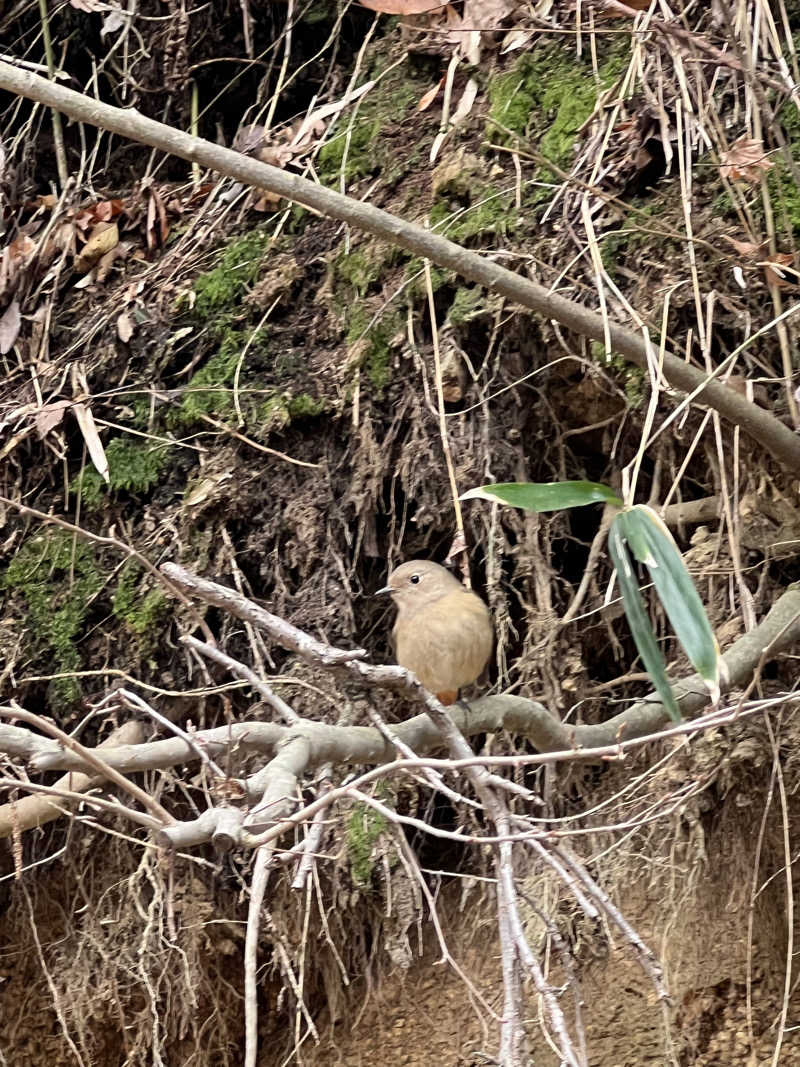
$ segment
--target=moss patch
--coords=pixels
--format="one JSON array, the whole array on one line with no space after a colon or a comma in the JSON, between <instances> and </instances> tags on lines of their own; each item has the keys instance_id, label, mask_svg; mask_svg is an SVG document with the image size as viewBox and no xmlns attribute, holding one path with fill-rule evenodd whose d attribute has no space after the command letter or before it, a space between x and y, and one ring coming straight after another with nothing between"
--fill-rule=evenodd
<instances>
[{"instance_id":1,"label":"moss patch","mask_svg":"<svg viewBox=\"0 0 800 1067\"><path fill-rule=\"evenodd\" d=\"M247 341L244 331L227 329L219 348L192 377L182 402L170 421L178 425L187 426L197 422L203 414L226 415L234 406L232 391L237 366Z\"/></svg>"},{"instance_id":2,"label":"moss patch","mask_svg":"<svg viewBox=\"0 0 800 1067\"><path fill-rule=\"evenodd\" d=\"M234 311L248 287L253 285L259 277L263 258L269 246L269 235L256 229L232 241L225 246L215 267L209 272L197 278L194 285L195 297L193 315L205 323L211 320L215 326L220 314L227 315Z\"/></svg>"},{"instance_id":3,"label":"moss patch","mask_svg":"<svg viewBox=\"0 0 800 1067\"><path fill-rule=\"evenodd\" d=\"M510 190L499 190L494 185L475 186L470 205L460 209L446 199L437 199L431 209L429 217L431 229L446 236L457 243L464 244L480 235L504 236L513 231L516 225L516 215L514 211L514 193Z\"/></svg>"},{"instance_id":4,"label":"moss patch","mask_svg":"<svg viewBox=\"0 0 800 1067\"><path fill-rule=\"evenodd\" d=\"M387 819L380 812L364 804L357 804L347 821L346 836L347 852L351 875L354 883L362 887L369 883L374 866L373 852L376 843L387 826Z\"/></svg>"},{"instance_id":5,"label":"moss patch","mask_svg":"<svg viewBox=\"0 0 800 1067\"><path fill-rule=\"evenodd\" d=\"M511 69L490 79L488 86L490 107L487 134L491 139L509 138L499 127L503 127L511 133L525 138L534 117L534 109L539 102L541 87L537 82L540 75L540 64L532 54L524 53L514 64Z\"/></svg>"},{"instance_id":6,"label":"moss patch","mask_svg":"<svg viewBox=\"0 0 800 1067\"><path fill-rule=\"evenodd\" d=\"M462 285L457 290L447 315L448 320L452 326L462 326L476 319L494 312L498 304L496 297L490 296L483 287Z\"/></svg>"},{"instance_id":7,"label":"moss patch","mask_svg":"<svg viewBox=\"0 0 800 1067\"><path fill-rule=\"evenodd\" d=\"M155 645L162 621L168 613L169 607L167 600L160 588L153 588L143 593L142 569L136 564L129 561L123 568L113 599L112 608L114 614L136 638L142 653L147 654Z\"/></svg>"},{"instance_id":8,"label":"moss patch","mask_svg":"<svg viewBox=\"0 0 800 1067\"><path fill-rule=\"evenodd\" d=\"M782 152L775 152L769 157L774 164L767 177L768 187L776 216L776 221L779 226L784 225L792 230L796 239L800 237L800 190L788 162ZM787 101L780 111L779 116L793 159L797 161L800 150L800 116L792 103ZM760 203L757 210L761 213Z\"/></svg>"},{"instance_id":9,"label":"moss patch","mask_svg":"<svg viewBox=\"0 0 800 1067\"><path fill-rule=\"evenodd\" d=\"M391 377L391 364L392 342L400 326L400 317L398 312L389 312L370 325L370 318L362 305L356 305L349 315L346 342L354 362L364 368L367 378L379 393L387 385Z\"/></svg>"},{"instance_id":10,"label":"moss patch","mask_svg":"<svg viewBox=\"0 0 800 1067\"><path fill-rule=\"evenodd\" d=\"M26 626L33 652L50 656L50 673L65 673L80 670L81 662L76 644L92 599L102 586L104 580L97 567L91 546L73 539L66 531L50 530L32 537L22 545L0 578L0 589L21 594L27 606ZM49 683L49 697L54 710L74 705L80 697L80 687L74 678L64 678Z\"/></svg>"},{"instance_id":11,"label":"moss patch","mask_svg":"<svg viewBox=\"0 0 800 1067\"><path fill-rule=\"evenodd\" d=\"M518 139L534 141L538 136L540 153L562 169L573 159L575 141L579 131L594 109L599 91L609 88L619 76L624 67L629 46L625 43L613 46L599 70L599 85L588 59L581 62L557 48L543 48L521 55L509 71L495 76L489 82L490 107L487 134L490 140L506 143ZM550 175L546 167L536 178L544 180Z\"/></svg>"},{"instance_id":12,"label":"moss patch","mask_svg":"<svg viewBox=\"0 0 800 1067\"><path fill-rule=\"evenodd\" d=\"M400 158L392 143L392 127L406 119L417 120L411 109L426 86L416 85L407 66L400 66L392 70L355 105L354 118L343 120L336 133L321 149L318 160L319 175L324 184L333 185L338 183L343 172L346 183L382 170L389 172L389 180L396 180L412 166L412 159L406 153ZM375 67L370 72L370 77L377 77L388 63L385 57L379 57Z\"/></svg>"},{"instance_id":13,"label":"moss patch","mask_svg":"<svg viewBox=\"0 0 800 1067\"><path fill-rule=\"evenodd\" d=\"M380 279L383 262L383 257L375 254L376 246L371 244L362 249L341 252L335 259L333 263L334 285L344 283L351 286L359 295L364 296L370 287Z\"/></svg>"},{"instance_id":14,"label":"moss patch","mask_svg":"<svg viewBox=\"0 0 800 1067\"><path fill-rule=\"evenodd\" d=\"M70 492L80 494L82 505L89 510L99 507L105 498L106 490L146 493L157 483L167 458L167 446L124 436L113 439L105 449L109 470L109 486L93 467L85 467L82 473L75 477L70 485Z\"/></svg>"}]
</instances>

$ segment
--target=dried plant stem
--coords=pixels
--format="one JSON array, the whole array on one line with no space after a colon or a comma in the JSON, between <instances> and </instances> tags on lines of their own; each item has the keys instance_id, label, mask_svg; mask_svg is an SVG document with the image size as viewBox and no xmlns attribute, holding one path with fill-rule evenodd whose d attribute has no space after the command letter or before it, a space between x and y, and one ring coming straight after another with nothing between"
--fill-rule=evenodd
<instances>
[{"instance_id":1,"label":"dried plant stem","mask_svg":"<svg viewBox=\"0 0 800 1067\"><path fill-rule=\"evenodd\" d=\"M69 178L60 111L55 107L51 109L54 145L60 186L62 191L66 188ZM50 31L49 14L47 7L47 0L39 0L39 6L40 20L49 76L51 80L55 78L55 62Z\"/></svg>"}]
</instances>

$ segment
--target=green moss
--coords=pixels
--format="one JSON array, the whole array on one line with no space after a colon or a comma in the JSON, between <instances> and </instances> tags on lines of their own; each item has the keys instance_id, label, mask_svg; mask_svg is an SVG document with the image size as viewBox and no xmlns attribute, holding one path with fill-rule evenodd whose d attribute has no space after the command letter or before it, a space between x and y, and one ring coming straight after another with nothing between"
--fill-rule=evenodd
<instances>
[{"instance_id":1,"label":"green moss","mask_svg":"<svg viewBox=\"0 0 800 1067\"><path fill-rule=\"evenodd\" d=\"M431 229L446 236L457 243L463 244L479 235L489 234L497 236L506 235L514 230L517 221L513 206L514 196L513 191L502 191L488 185L473 192L473 203L465 208L454 207L446 200L437 200L432 206L429 216Z\"/></svg>"},{"instance_id":2,"label":"green moss","mask_svg":"<svg viewBox=\"0 0 800 1067\"><path fill-rule=\"evenodd\" d=\"M395 313L387 313L376 322L369 325L370 320L362 306L356 305L351 311L346 342L349 348L355 346L359 353L359 363L364 369L369 380L379 393L388 383L391 376L391 343L399 327L399 316Z\"/></svg>"},{"instance_id":3,"label":"green moss","mask_svg":"<svg viewBox=\"0 0 800 1067\"><path fill-rule=\"evenodd\" d=\"M365 804L357 804L347 821L346 834L347 851L351 875L354 883L358 886L366 886L370 881L374 865L373 852L376 843L388 825L387 820L381 813Z\"/></svg>"},{"instance_id":4,"label":"green moss","mask_svg":"<svg viewBox=\"0 0 800 1067\"><path fill-rule=\"evenodd\" d=\"M462 285L457 290L450 308L446 317L452 326L461 326L491 312L490 300L485 289L479 286L466 286Z\"/></svg>"},{"instance_id":5,"label":"green moss","mask_svg":"<svg viewBox=\"0 0 800 1067\"><path fill-rule=\"evenodd\" d=\"M109 487L93 467L87 467L73 479L70 485L70 491L80 495L82 505L89 510L97 508L105 499L106 489L136 493L146 493L158 480L167 458L167 446L125 436L114 439L104 448L109 468Z\"/></svg>"},{"instance_id":6,"label":"green moss","mask_svg":"<svg viewBox=\"0 0 800 1067\"><path fill-rule=\"evenodd\" d=\"M88 513L100 509L106 498L106 483L94 467L86 466L71 481L68 488L70 493L79 497L81 508Z\"/></svg>"},{"instance_id":7,"label":"green moss","mask_svg":"<svg viewBox=\"0 0 800 1067\"><path fill-rule=\"evenodd\" d=\"M381 119L375 116L371 118L357 118L350 132L349 142L346 129L340 132L324 145L319 154L319 171L326 184L333 184L341 175L343 163L345 181L349 182L372 172L377 167L377 158L370 148L377 139L381 129Z\"/></svg>"},{"instance_id":8,"label":"green moss","mask_svg":"<svg viewBox=\"0 0 800 1067\"><path fill-rule=\"evenodd\" d=\"M110 488L115 491L124 490L134 493L144 493L157 483L167 457L167 450L166 446L146 441L135 440L128 437L121 437L112 440L106 450L109 467Z\"/></svg>"},{"instance_id":9,"label":"green moss","mask_svg":"<svg viewBox=\"0 0 800 1067\"><path fill-rule=\"evenodd\" d=\"M495 76L489 80L490 109L486 135L492 140L503 143L515 140L514 135L523 140L535 140L538 136L540 153L562 169L569 164L574 156L574 142L580 129L594 109L598 92L611 86L624 68L629 45L622 42L613 46L599 69L599 87L596 81L588 56L582 63L558 48L543 48L521 55L509 71ZM536 177L545 181L549 172L545 169Z\"/></svg>"},{"instance_id":10,"label":"green moss","mask_svg":"<svg viewBox=\"0 0 800 1067\"><path fill-rule=\"evenodd\" d=\"M257 416L258 423L262 432L267 434L271 431L281 429L289 423L291 419L288 403L289 395L284 392L270 397L259 405Z\"/></svg>"},{"instance_id":11,"label":"green moss","mask_svg":"<svg viewBox=\"0 0 800 1067\"><path fill-rule=\"evenodd\" d=\"M413 257L409 260L404 273L405 284L404 290L408 303L414 306L421 300L427 298L427 286L424 271L424 261L417 257ZM453 272L438 267L430 263L431 287L435 293L444 285L450 283L454 277Z\"/></svg>"},{"instance_id":12,"label":"green moss","mask_svg":"<svg viewBox=\"0 0 800 1067\"><path fill-rule=\"evenodd\" d=\"M596 101L597 93L594 83L584 77L580 79L573 78L561 80L557 79L549 84L542 98L542 105L547 112L555 111L555 116L551 125L540 141L540 150L545 157L561 167L567 166L573 158L575 138L579 129L591 114Z\"/></svg>"},{"instance_id":13,"label":"green moss","mask_svg":"<svg viewBox=\"0 0 800 1067\"><path fill-rule=\"evenodd\" d=\"M540 64L531 53L523 53L508 72L496 75L490 79L488 85L490 125L488 131L491 138L502 138L508 136L497 130L498 125L513 133L525 138L534 115L534 109L539 102L541 89L539 79L541 75Z\"/></svg>"},{"instance_id":14,"label":"green moss","mask_svg":"<svg viewBox=\"0 0 800 1067\"><path fill-rule=\"evenodd\" d=\"M647 376L641 368L626 363L624 374L624 386L627 400L631 409L637 409L641 407L647 395Z\"/></svg>"},{"instance_id":15,"label":"green moss","mask_svg":"<svg viewBox=\"0 0 800 1067\"><path fill-rule=\"evenodd\" d=\"M647 376L644 370L632 364L621 355L614 352L607 356L604 344L599 341L591 341L590 348L593 359L605 368L615 371L623 380L623 386L630 409L639 409L647 395Z\"/></svg>"},{"instance_id":16,"label":"green moss","mask_svg":"<svg viewBox=\"0 0 800 1067\"><path fill-rule=\"evenodd\" d=\"M266 356L266 339L269 335L265 329L258 330L252 338L247 331L225 328L219 348L193 376L180 406L172 415L169 420L172 425L187 426L192 424L205 414L225 416L234 408L233 388L236 372L242 353L249 340L248 353L254 360ZM252 412L253 404L244 393L240 399Z\"/></svg>"},{"instance_id":17,"label":"green moss","mask_svg":"<svg viewBox=\"0 0 800 1067\"><path fill-rule=\"evenodd\" d=\"M92 599L103 585L103 579L97 568L91 547L61 530L49 530L32 537L21 546L8 566L0 576L0 590L20 593L26 603L27 614L24 624L28 632L28 648L35 654L47 654L51 674L78 671L82 663L76 645ZM75 679L60 679L50 683L49 694L53 708L72 706L80 697L80 687Z\"/></svg>"},{"instance_id":18,"label":"green moss","mask_svg":"<svg viewBox=\"0 0 800 1067\"><path fill-rule=\"evenodd\" d=\"M360 250L341 252L335 259L333 264L334 284L345 283L351 286L359 295L364 296L369 288L373 284L380 278L383 261L382 257L374 255L375 246L369 245L368 247L373 254Z\"/></svg>"},{"instance_id":19,"label":"green moss","mask_svg":"<svg viewBox=\"0 0 800 1067\"><path fill-rule=\"evenodd\" d=\"M768 188L773 205L777 227L791 229L796 239L800 237L800 191L791 168L783 152L776 152L769 156L774 165L767 175ZM788 143L789 150L794 160L799 159L800 147L800 116L791 101L787 101L781 109L778 116ZM761 203L757 203L753 211L759 218L762 214ZM778 242L780 247L780 236Z\"/></svg>"},{"instance_id":20,"label":"green moss","mask_svg":"<svg viewBox=\"0 0 800 1067\"><path fill-rule=\"evenodd\" d=\"M318 416L326 411L326 405L324 401L313 397L306 393L301 393L290 397L287 404L289 414L291 419L310 418Z\"/></svg>"},{"instance_id":21,"label":"green moss","mask_svg":"<svg viewBox=\"0 0 800 1067\"><path fill-rule=\"evenodd\" d=\"M142 572L141 568L133 562L128 562L123 569L114 595L112 608L115 615L137 639L141 652L145 654L153 648L157 639L161 623L168 611L169 605L161 589L155 588L143 593Z\"/></svg>"},{"instance_id":22,"label":"green moss","mask_svg":"<svg viewBox=\"0 0 800 1067\"><path fill-rule=\"evenodd\" d=\"M336 134L321 149L318 159L318 172L324 184L333 185L338 183L343 170L346 183L390 167L393 179L398 178L409 169L409 160L401 161L391 140L396 125L404 120L419 121L410 109L423 90L417 85L406 67L397 67L380 80L357 105L353 121L343 120ZM370 77L376 77L387 64L387 57L379 57L375 67L370 72Z\"/></svg>"},{"instance_id":23,"label":"green moss","mask_svg":"<svg viewBox=\"0 0 800 1067\"><path fill-rule=\"evenodd\" d=\"M230 242L223 250L216 267L209 272L197 278L194 285L195 297L193 315L204 322L211 320L215 326L221 313L233 314L246 289L255 283L261 270L262 261L270 242L269 235L256 229Z\"/></svg>"},{"instance_id":24,"label":"green moss","mask_svg":"<svg viewBox=\"0 0 800 1067\"><path fill-rule=\"evenodd\" d=\"M281 429L296 419L317 417L328 409L325 401L314 397L307 393L294 394L286 391L275 394L259 404L255 417L260 435L267 435L272 431Z\"/></svg>"}]
</instances>

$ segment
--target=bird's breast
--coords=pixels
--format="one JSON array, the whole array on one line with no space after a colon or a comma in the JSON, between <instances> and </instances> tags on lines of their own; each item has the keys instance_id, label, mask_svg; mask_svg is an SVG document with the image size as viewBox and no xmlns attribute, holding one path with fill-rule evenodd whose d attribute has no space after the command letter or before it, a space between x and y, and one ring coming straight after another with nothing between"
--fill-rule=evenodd
<instances>
[{"instance_id":1,"label":"bird's breast","mask_svg":"<svg viewBox=\"0 0 800 1067\"><path fill-rule=\"evenodd\" d=\"M450 593L412 613L400 613L393 631L397 662L415 673L424 686L433 693L457 690L476 680L486 665L493 646L493 630L487 606L477 596L465 590Z\"/></svg>"}]
</instances>

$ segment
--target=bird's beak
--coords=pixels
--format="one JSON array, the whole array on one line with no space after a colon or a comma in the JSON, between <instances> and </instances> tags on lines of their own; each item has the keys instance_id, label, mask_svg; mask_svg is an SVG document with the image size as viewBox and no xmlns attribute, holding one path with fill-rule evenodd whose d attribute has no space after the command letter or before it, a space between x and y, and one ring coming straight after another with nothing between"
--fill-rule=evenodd
<instances>
[{"instance_id":1,"label":"bird's beak","mask_svg":"<svg viewBox=\"0 0 800 1067\"><path fill-rule=\"evenodd\" d=\"M392 587L388 585L377 590L373 595L375 597L383 595L391 594L393 592Z\"/></svg>"}]
</instances>

